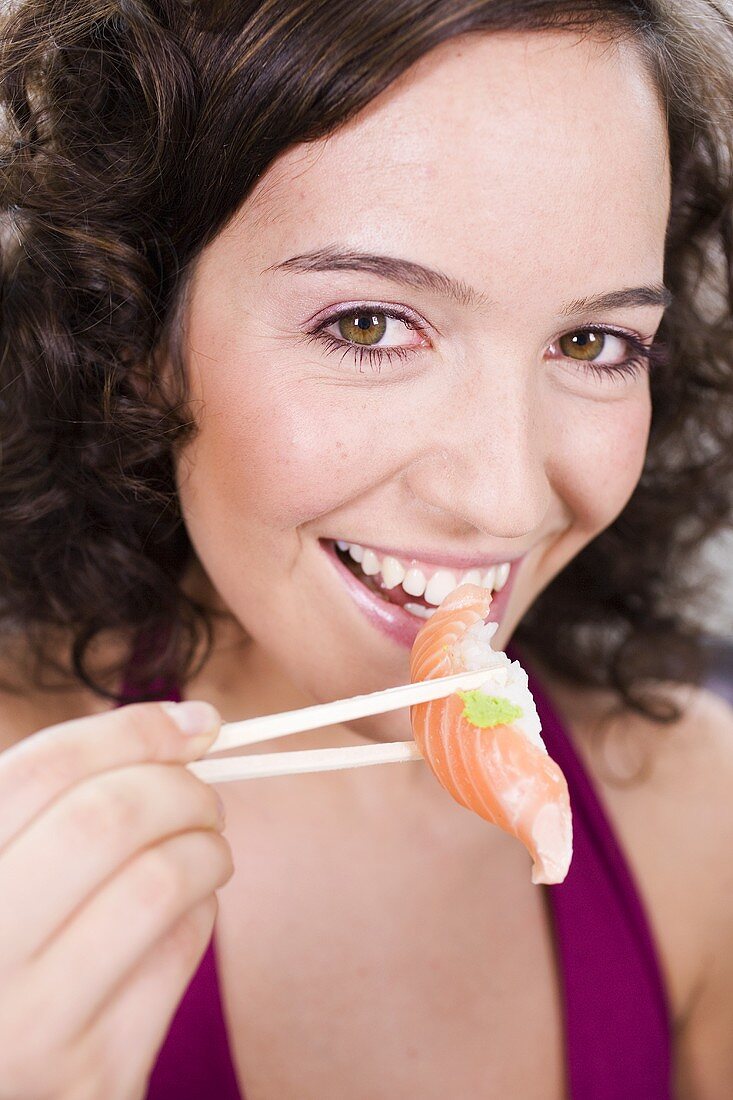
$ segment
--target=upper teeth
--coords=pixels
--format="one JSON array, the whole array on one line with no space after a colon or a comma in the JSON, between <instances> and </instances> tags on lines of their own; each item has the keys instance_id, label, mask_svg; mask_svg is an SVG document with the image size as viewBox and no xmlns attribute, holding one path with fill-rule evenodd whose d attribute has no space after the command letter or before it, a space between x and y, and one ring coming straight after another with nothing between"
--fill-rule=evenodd
<instances>
[{"instance_id":1,"label":"upper teeth","mask_svg":"<svg viewBox=\"0 0 733 1100\"><path fill-rule=\"evenodd\" d=\"M511 568L508 562L492 566L485 570L474 568L459 574L449 569L439 568L428 578L421 569L405 564L391 555L386 555L382 558L371 549L337 539L336 545L343 551L348 552L352 559L359 563L365 575L374 576L380 572L384 587L390 590L400 584L406 593L413 596L422 596L428 604L438 606L449 593L460 584L469 583L480 585L494 591L502 590L507 580Z\"/></svg>"}]
</instances>

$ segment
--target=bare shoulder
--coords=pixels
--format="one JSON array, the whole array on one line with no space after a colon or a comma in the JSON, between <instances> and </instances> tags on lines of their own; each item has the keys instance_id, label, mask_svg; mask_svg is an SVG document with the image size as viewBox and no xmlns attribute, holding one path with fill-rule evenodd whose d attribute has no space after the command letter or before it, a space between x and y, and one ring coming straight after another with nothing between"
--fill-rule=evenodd
<instances>
[{"instance_id":1,"label":"bare shoulder","mask_svg":"<svg viewBox=\"0 0 733 1100\"><path fill-rule=\"evenodd\" d=\"M699 938L699 969L684 1015L679 1022L676 1050L677 1056L676 1096L681 1100L728 1100L733 1074L733 865L733 709L725 700L707 691L698 691L687 711L680 732L686 751L679 751L688 775L687 800L680 806L688 818L688 847L684 854L686 913Z\"/></svg>"},{"instance_id":2,"label":"bare shoulder","mask_svg":"<svg viewBox=\"0 0 733 1100\"><path fill-rule=\"evenodd\" d=\"M697 890L697 912L704 898L710 899L710 916L718 914L722 890L720 861L733 846L733 708L721 697L704 688L668 684L664 693L679 705L679 719L664 725L638 715L622 715L608 722L595 741L581 746L592 767L593 777L622 830L628 825L634 849L645 853L687 893L693 884Z\"/></svg>"},{"instance_id":3,"label":"bare shoulder","mask_svg":"<svg viewBox=\"0 0 733 1100\"><path fill-rule=\"evenodd\" d=\"M628 713L599 723L598 701L570 694L556 700L562 709L567 702L573 739L591 775L634 875L652 927L676 1020L676 1097L680 1100L727 1100L733 1078L733 792L733 709L724 699L705 689L679 685L664 685L665 694L679 704L680 718L665 725Z\"/></svg>"}]
</instances>

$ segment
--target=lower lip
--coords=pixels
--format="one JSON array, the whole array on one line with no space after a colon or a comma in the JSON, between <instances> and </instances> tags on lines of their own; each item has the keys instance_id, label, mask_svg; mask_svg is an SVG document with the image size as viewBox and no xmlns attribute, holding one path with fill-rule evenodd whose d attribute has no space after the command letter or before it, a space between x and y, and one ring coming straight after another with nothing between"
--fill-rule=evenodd
<instances>
[{"instance_id":1,"label":"lower lip","mask_svg":"<svg viewBox=\"0 0 733 1100\"><path fill-rule=\"evenodd\" d=\"M390 603L376 595L355 577L348 567L343 564L338 557L331 542L319 542L322 548L333 565L355 603L371 624L402 647L411 648L422 625L429 620L418 618L397 605ZM499 591L494 593L487 621L500 623L512 589L518 562L514 562L511 566L506 585Z\"/></svg>"}]
</instances>

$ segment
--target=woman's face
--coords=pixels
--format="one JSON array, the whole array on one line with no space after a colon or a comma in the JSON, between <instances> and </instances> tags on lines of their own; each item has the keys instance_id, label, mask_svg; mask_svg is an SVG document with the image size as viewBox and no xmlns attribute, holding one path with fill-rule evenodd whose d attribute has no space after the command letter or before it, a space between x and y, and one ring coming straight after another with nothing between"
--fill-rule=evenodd
<instances>
[{"instance_id":1,"label":"woman's face","mask_svg":"<svg viewBox=\"0 0 733 1100\"><path fill-rule=\"evenodd\" d=\"M663 247L670 199L665 122L655 91L633 49L559 33L466 35L431 51L344 128L326 139L291 148L270 167L230 224L200 255L190 293L184 347L198 436L179 457L178 481L185 521L205 576L273 670L314 701L337 698L406 681L411 640L433 605L470 570L476 580L497 564L509 563L490 616L500 623L494 646L504 648L519 620L551 578L622 511L641 473L650 420L649 383L639 345L649 345L663 314ZM372 719L369 735L386 738L407 736L405 713ZM356 577L335 552L335 539L373 552L364 556ZM394 587L377 592L381 578Z\"/></svg>"}]
</instances>

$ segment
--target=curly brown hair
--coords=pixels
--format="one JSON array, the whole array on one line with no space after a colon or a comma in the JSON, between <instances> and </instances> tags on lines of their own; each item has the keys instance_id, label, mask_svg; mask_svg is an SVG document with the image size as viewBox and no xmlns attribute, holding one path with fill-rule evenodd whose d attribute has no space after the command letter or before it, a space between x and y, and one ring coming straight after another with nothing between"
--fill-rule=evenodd
<instances>
[{"instance_id":1,"label":"curly brown hair","mask_svg":"<svg viewBox=\"0 0 733 1100\"><path fill-rule=\"evenodd\" d=\"M124 644L116 677L135 646L139 684L161 679L182 683L202 666L210 649L214 612L183 592L180 582L193 552L180 511L174 479L174 456L197 429L187 404L183 357L177 339L197 254L219 233L275 158L293 144L319 139L343 125L427 51L454 36L471 32L556 29L633 38L666 106L672 169L672 199L664 277L674 297L658 332L651 380L653 413L645 471L625 510L539 596L518 627L515 640L547 668L570 683L613 688L625 705L663 721L677 715L676 707L649 689L665 681L699 682L703 670L701 628L690 611L690 563L703 540L732 521L733 501L733 21L718 3L691 0L370 0L367 34L362 6L350 0L261 0L200 4L176 0L19 0L4 17L0 50L2 265L0 288L0 631L9 652L18 639L34 663L32 681L41 688L48 670L118 702L117 688L91 672L89 657L98 638L112 635ZM155 363L160 349L171 351L176 391L163 393ZM68 639L68 660L59 659L59 638Z\"/></svg>"}]
</instances>

